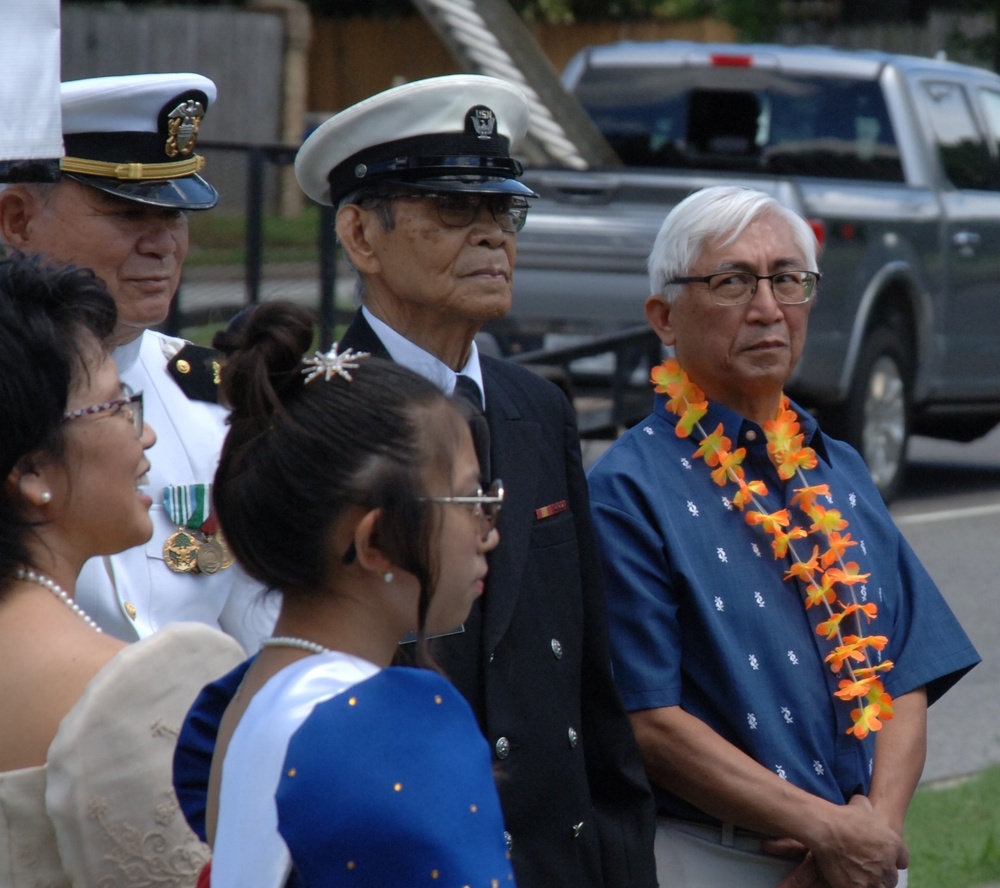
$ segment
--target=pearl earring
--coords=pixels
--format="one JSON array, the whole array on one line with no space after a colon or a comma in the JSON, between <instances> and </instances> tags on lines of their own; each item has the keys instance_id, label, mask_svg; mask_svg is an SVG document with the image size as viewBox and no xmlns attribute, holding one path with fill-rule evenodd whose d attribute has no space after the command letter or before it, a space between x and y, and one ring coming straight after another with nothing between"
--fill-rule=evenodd
<instances>
[{"instance_id":1,"label":"pearl earring","mask_svg":"<svg viewBox=\"0 0 1000 888\"><path fill-rule=\"evenodd\" d=\"M42 503L46 504L50 502L52 498L51 492L47 490L42 492L40 499Z\"/></svg>"},{"instance_id":2,"label":"pearl earring","mask_svg":"<svg viewBox=\"0 0 1000 888\"><path fill-rule=\"evenodd\" d=\"M392 571L388 571L384 574L383 579L385 583L392 583L394 579L394 575Z\"/></svg>"}]
</instances>

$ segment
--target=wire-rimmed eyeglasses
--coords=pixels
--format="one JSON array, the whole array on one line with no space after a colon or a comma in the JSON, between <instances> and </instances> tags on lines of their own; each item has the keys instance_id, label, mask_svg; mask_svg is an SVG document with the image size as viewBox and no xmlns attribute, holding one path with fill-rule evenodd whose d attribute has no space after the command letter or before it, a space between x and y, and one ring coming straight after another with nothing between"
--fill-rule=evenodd
<instances>
[{"instance_id":1,"label":"wire-rimmed eyeglasses","mask_svg":"<svg viewBox=\"0 0 1000 888\"><path fill-rule=\"evenodd\" d=\"M753 299L760 281L769 280L776 302L787 305L800 304L809 302L822 275L818 272L799 270L789 270L767 275L738 271L727 271L704 276L677 277L667 282L668 285L698 283L706 284L715 303L720 305L735 306L747 304Z\"/></svg>"},{"instance_id":2,"label":"wire-rimmed eyeglasses","mask_svg":"<svg viewBox=\"0 0 1000 888\"><path fill-rule=\"evenodd\" d=\"M133 424L137 437L142 436L144 426L143 409L143 392L133 392L127 384L121 384L121 397L115 400L64 413L62 417L62 422L70 422L88 416L107 412L109 416L125 415Z\"/></svg>"},{"instance_id":3,"label":"wire-rimmed eyeglasses","mask_svg":"<svg viewBox=\"0 0 1000 888\"><path fill-rule=\"evenodd\" d=\"M503 482L496 478L485 492L480 487L475 496L422 497L421 501L428 502L469 505L473 507L472 511L475 516L481 518L487 525L483 537L484 541L496 526L504 497L504 491Z\"/></svg>"},{"instance_id":4,"label":"wire-rimmed eyeglasses","mask_svg":"<svg viewBox=\"0 0 1000 888\"><path fill-rule=\"evenodd\" d=\"M479 214L481 208L485 203L493 218L504 232L515 233L524 227L529 207L526 197L502 193L430 192L408 192L386 195L384 199L433 199L438 218L445 227L461 228L470 226Z\"/></svg>"}]
</instances>

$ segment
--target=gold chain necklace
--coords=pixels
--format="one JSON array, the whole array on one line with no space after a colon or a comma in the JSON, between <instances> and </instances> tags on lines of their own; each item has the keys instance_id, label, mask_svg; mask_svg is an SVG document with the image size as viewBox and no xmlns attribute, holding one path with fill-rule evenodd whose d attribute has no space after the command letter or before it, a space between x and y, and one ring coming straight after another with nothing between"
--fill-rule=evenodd
<instances>
[{"instance_id":1,"label":"gold chain necklace","mask_svg":"<svg viewBox=\"0 0 1000 888\"><path fill-rule=\"evenodd\" d=\"M857 707L851 711L852 726L846 731L861 740L882 727L882 722L893 718L893 702L878 676L894 667L890 660L872 663L870 651L882 651L889 642L885 635L864 635L863 618L869 623L878 616L875 603L858 601L854 586L865 583L871 574L860 574L858 563L844 561L847 549L858 544L845 532L849 525L838 510L820 505L820 498L831 498L828 484L809 485L804 473L818 465L815 450L804 445L798 417L783 394L775 417L763 424L768 454L784 484L796 478L803 486L793 488L792 506L797 506L812 523L807 527L794 525L788 508L767 513L761 500L769 491L762 480L747 480L743 466L746 448L733 449L721 423L708 435L701 423L709 408L704 395L673 357L651 371L656 393L667 395L666 409L679 417L674 433L684 439L697 432L699 439L694 457L704 459L717 486L738 485L731 501L748 523L772 537L771 545L775 559L790 557L791 563L783 579L801 583L806 610L816 606L824 608L828 617L815 630L834 645L825 660L835 674L846 668L849 677L840 681L835 696L844 701L857 700ZM853 618L854 632L847 635L844 621ZM814 540L810 553L805 558L800 550Z\"/></svg>"}]
</instances>

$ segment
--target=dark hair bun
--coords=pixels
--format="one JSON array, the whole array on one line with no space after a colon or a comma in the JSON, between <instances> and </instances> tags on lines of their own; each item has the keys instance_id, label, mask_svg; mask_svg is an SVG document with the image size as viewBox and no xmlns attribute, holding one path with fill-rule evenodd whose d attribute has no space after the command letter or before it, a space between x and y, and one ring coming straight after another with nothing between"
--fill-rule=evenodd
<instances>
[{"instance_id":1,"label":"dark hair bun","mask_svg":"<svg viewBox=\"0 0 1000 888\"><path fill-rule=\"evenodd\" d=\"M266 425L277 408L303 387L302 359L312 344L314 335L313 316L305 309L290 302L267 302L238 314L225 331L219 331L212 345L227 356L221 382L222 399L232 410L234 420L249 420L259 425Z\"/></svg>"}]
</instances>

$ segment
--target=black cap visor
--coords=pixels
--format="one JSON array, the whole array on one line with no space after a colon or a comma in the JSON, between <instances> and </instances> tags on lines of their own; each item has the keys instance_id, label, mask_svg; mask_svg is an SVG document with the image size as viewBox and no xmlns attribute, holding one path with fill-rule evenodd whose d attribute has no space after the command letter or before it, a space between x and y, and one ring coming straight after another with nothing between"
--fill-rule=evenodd
<instances>
[{"instance_id":1,"label":"black cap visor","mask_svg":"<svg viewBox=\"0 0 1000 888\"><path fill-rule=\"evenodd\" d=\"M213 208L218 202L219 196L215 188L197 174L170 179L128 180L63 172L62 175L116 197L150 206L187 210L204 210Z\"/></svg>"},{"instance_id":2,"label":"black cap visor","mask_svg":"<svg viewBox=\"0 0 1000 888\"><path fill-rule=\"evenodd\" d=\"M457 192L462 193L501 193L529 197L539 197L536 193L515 178L463 175L461 176L431 176L424 178L417 178L390 176L382 177L376 180L379 185L389 184L412 190L433 193Z\"/></svg>"}]
</instances>

